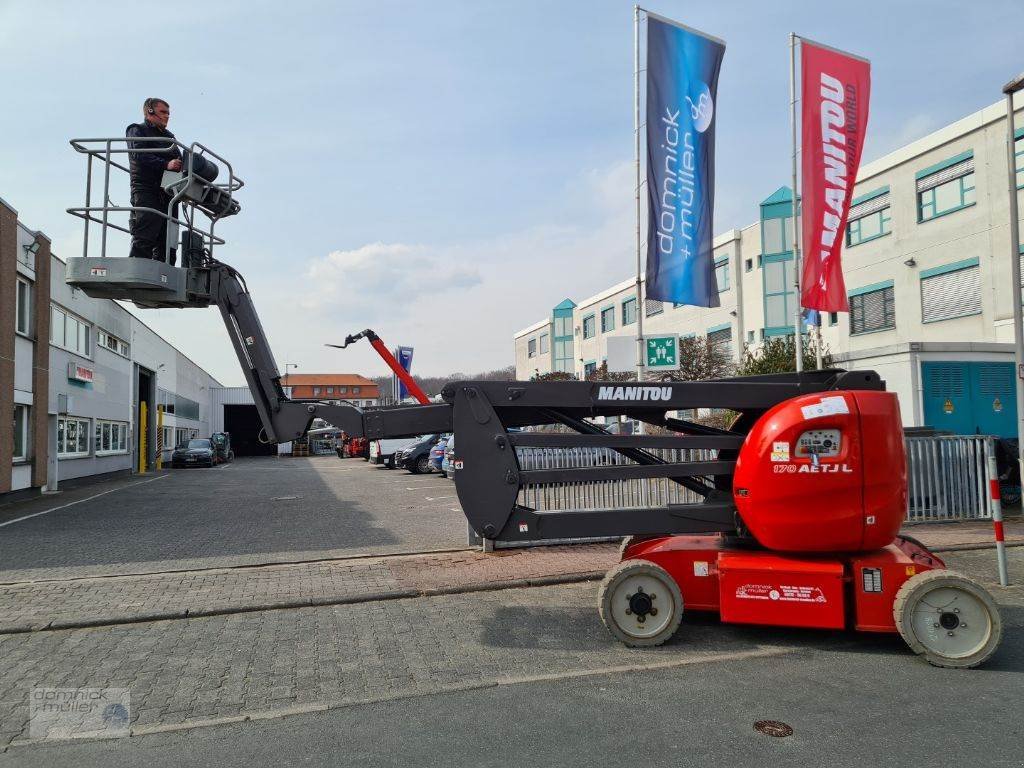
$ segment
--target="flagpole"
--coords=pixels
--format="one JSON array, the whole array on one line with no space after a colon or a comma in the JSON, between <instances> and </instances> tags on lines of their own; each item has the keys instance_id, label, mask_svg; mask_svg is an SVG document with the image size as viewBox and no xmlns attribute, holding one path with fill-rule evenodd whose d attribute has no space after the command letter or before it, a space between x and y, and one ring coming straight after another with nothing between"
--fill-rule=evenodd
<instances>
[{"instance_id":1,"label":"flagpole","mask_svg":"<svg viewBox=\"0 0 1024 768\"><path fill-rule=\"evenodd\" d=\"M636 289L637 301L636 305L637 321L636 344L637 358L637 380L642 382L644 375L643 320L641 232L641 151L640 128L641 124L640 105L640 6L634 5L634 115L635 161L635 204L636 226L635 236L636 258Z\"/></svg>"},{"instance_id":2,"label":"flagpole","mask_svg":"<svg viewBox=\"0 0 1024 768\"><path fill-rule=\"evenodd\" d=\"M822 314L819 310L817 317L817 333L816 356L816 369L821 371L823 362L822 349Z\"/></svg>"},{"instance_id":3,"label":"flagpole","mask_svg":"<svg viewBox=\"0 0 1024 768\"><path fill-rule=\"evenodd\" d=\"M803 371L803 360L801 294L800 232L798 225L798 200L797 183L798 179L797 138L796 44L797 35L790 33L790 78L792 151L792 213L794 268L795 302L794 318L795 368L797 372Z\"/></svg>"}]
</instances>

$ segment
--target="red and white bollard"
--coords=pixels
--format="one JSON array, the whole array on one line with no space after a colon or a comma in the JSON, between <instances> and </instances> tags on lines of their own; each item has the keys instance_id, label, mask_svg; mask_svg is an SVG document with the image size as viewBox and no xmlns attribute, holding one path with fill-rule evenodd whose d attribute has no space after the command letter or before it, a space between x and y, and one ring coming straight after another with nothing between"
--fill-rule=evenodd
<instances>
[{"instance_id":1,"label":"red and white bollard","mask_svg":"<svg viewBox=\"0 0 1024 768\"><path fill-rule=\"evenodd\" d=\"M1008 586L1008 572L1005 545L998 472L996 458L993 452L989 449L987 458L991 513L996 544L999 581L1001 586Z\"/></svg>"}]
</instances>

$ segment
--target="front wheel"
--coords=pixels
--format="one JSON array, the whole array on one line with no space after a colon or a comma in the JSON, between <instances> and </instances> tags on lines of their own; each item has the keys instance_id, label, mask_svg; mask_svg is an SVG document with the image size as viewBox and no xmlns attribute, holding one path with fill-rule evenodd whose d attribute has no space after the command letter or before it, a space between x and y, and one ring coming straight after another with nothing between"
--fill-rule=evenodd
<instances>
[{"instance_id":1,"label":"front wheel","mask_svg":"<svg viewBox=\"0 0 1024 768\"><path fill-rule=\"evenodd\" d=\"M675 634L681 622L683 610L683 599L679 587L666 570L655 564L640 560L628 560L620 563L607 574L599 590L599 609L602 621L613 636L629 647L648 647L662 645Z\"/></svg>"},{"instance_id":2,"label":"front wheel","mask_svg":"<svg viewBox=\"0 0 1024 768\"><path fill-rule=\"evenodd\" d=\"M415 465L414 473L419 474L427 474L431 472L431 467L429 461L429 457L424 456L417 461Z\"/></svg>"},{"instance_id":3,"label":"front wheel","mask_svg":"<svg viewBox=\"0 0 1024 768\"><path fill-rule=\"evenodd\" d=\"M968 668L980 665L994 653L1001 641L1002 620L996 603L984 587L966 576L946 570L931 570L913 576L904 583L897 593L893 609L897 629L910 648L931 664L939 667Z\"/></svg>"}]
</instances>

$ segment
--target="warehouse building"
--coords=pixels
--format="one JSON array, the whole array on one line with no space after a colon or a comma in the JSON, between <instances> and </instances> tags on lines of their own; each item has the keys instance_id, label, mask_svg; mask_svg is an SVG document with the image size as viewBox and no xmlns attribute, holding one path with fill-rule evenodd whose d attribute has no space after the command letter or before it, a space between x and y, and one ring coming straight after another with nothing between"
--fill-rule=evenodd
<instances>
[{"instance_id":1,"label":"warehouse building","mask_svg":"<svg viewBox=\"0 0 1024 768\"><path fill-rule=\"evenodd\" d=\"M823 338L839 367L875 369L900 396L904 425L927 425L962 433L1016 434L1016 410L1014 388L1012 301L1021 300L1020 286L1011 286L1005 106L1001 101L860 167L842 257L851 313L832 313L823 317ZM793 283L792 190L784 185L762 200L757 221L714 238L714 255L721 307L707 309L645 301L644 332L702 336L722 345L738 364L745 349L771 337L792 334L796 297ZM558 303L548 317L514 334L516 377L526 379L552 370L583 376L606 360L609 335L635 335L638 307L635 280L631 277L591 297ZM1015 152L1019 211L1024 184L1024 130L1016 131Z\"/></svg>"},{"instance_id":2,"label":"warehouse building","mask_svg":"<svg viewBox=\"0 0 1024 768\"><path fill-rule=\"evenodd\" d=\"M144 456L146 466L154 465L158 453L168 459L172 446L183 438L210 434L210 392L219 382L116 302L91 298L64 283L64 262L51 252L49 238L18 223L16 210L0 199L0 408L14 416L0 422L0 496L35 493L71 481L137 471Z\"/></svg>"}]
</instances>

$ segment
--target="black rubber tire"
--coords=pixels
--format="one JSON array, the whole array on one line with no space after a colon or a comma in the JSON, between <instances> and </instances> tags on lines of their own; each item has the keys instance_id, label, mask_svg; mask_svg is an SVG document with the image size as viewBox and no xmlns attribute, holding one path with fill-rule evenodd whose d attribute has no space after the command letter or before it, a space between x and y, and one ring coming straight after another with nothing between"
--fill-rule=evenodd
<instances>
[{"instance_id":1,"label":"black rubber tire","mask_svg":"<svg viewBox=\"0 0 1024 768\"><path fill-rule=\"evenodd\" d=\"M938 667L966 669L978 666L986 661L998 648L1002 635L1002 619L996 603L984 586L960 573L943 569L936 569L917 574L906 581L897 592L893 607L894 620L900 635L911 649L931 664ZM978 650L967 655L957 656L944 655L928 645L927 640L918 636L912 622L916 607L932 591L946 587L961 590L976 599L987 612L990 625L988 636Z\"/></svg>"},{"instance_id":2,"label":"black rubber tire","mask_svg":"<svg viewBox=\"0 0 1024 768\"><path fill-rule=\"evenodd\" d=\"M429 474L431 471L431 467L429 461L429 456L423 456L415 463L415 468L411 470L414 474Z\"/></svg>"},{"instance_id":3,"label":"black rubber tire","mask_svg":"<svg viewBox=\"0 0 1024 768\"><path fill-rule=\"evenodd\" d=\"M598 600L601 619L608 631L618 640L628 647L652 647L662 645L674 636L681 622L684 606L682 594L674 579L661 567L648 561L632 559L620 563L610 570L600 586ZM666 624L652 636L644 637L632 634L617 623L612 607L612 601L625 581L638 576L654 579L659 583L658 589L669 597L668 601L660 603L661 608L670 607L673 612Z\"/></svg>"}]
</instances>

